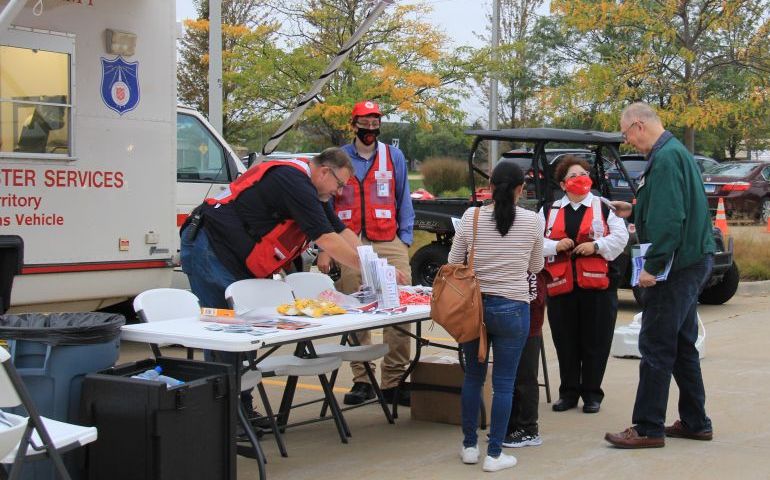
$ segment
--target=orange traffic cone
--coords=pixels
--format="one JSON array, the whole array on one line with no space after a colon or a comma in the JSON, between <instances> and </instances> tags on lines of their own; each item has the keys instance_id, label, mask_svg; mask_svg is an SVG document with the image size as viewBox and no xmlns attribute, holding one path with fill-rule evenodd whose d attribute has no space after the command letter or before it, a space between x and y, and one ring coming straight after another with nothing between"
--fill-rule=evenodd
<instances>
[{"instance_id":1,"label":"orange traffic cone","mask_svg":"<svg viewBox=\"0 0 770 480\"><path fill-rule=\"evenodd\" d=\"M767 226L766 229L766 233L770 233L770 216L768 216Z\"/></svg>"},{"instance_id":2,"label":"orange traffic cone","mask_svg":"<svg viewBox=\"0 0 770 480\"><path fill-rule=\"evenodd\" d=\"M718 204L715 221L715 227L719 228L722 232L723 236L728 236L728 225L727 225L725 209L724 205L723 198L719 197Z\"/></svg>"}]
</instances>

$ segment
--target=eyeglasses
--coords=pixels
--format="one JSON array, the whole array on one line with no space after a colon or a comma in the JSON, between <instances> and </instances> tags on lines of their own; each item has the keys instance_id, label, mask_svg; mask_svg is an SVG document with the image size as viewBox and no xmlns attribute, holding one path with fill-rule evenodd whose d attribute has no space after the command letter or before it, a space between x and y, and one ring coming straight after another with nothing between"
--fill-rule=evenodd
<instances>
[{"instance_id":1,"label":"eyeglasses","mask_svg":"<svg viewBox=\"0 0 770 480\"><path fill-rule=\"evenodd\" d=\"M327 166L327 167L335 179L337 183L337 188L338 190L343 188L346 184L346 182L341 181L332 167Z\"/></svg>"},{"instance_id":2,"label":"eyeglasses","mask_svg":"<svg viewBox=\"0 0 770 480\"><path fill-rule=\"evenodd\" d=\"M571 178L573 178L581 176L588 176L589 174L590 173L584 171L582 172L569 174L565 176L565 180Z\"/></svg>"},{"instance_id":3,"label":"eyeglasses","mask_svg":"<svg viewBox=\"0 0 770 480\"><path fill-rule=\"evenodd\" d=\"M625 131L621 131L621 134L624 141L628 141L627 136L628 133L631 129L632 128L637 125L641 125L643 122L639 121L634 121Z\"/></svg>"},{"instance_id":4,"label":"eyeglasses","mask_svg":"<svg viewBox=\"0 0 770 480\"><path fill-rule=\"evenodd\" d=\"M373 120L369 122L366 122L359 120L357 121L356 122L356 126L360 128L368 129L372 129L379 128L381 124L380 120Z\"/></svg>"}]
</instances>

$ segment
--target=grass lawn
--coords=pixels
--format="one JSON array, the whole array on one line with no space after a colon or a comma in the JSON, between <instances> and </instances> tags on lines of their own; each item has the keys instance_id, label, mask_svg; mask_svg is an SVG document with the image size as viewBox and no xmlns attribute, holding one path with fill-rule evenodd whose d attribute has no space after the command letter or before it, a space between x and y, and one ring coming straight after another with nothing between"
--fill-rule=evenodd
<instances>
[{"instance_id":1,"label":"grass lawn","mask_svg":"<svg viewBox=\"0 0 770 480\"><path fill-rule=\"evenodd\" d=\"M770 233L766 233L766 226L731 226L728 233L734 238L734 260L737 264L740 272L741 280L770 280Z\"/></svg>"}]
</instances>

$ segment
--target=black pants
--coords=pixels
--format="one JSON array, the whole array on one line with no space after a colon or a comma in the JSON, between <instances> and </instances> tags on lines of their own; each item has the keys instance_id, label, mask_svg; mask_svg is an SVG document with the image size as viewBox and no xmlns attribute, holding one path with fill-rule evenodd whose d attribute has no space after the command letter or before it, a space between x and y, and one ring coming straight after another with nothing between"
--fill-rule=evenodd
<instances>
[{"instance_id":1,"label":"black pants","mask_svg":"<svg viewBox=\"0 0 770 480\"><path fill-rule=\"evenodd\" d=\"M521 355L516 377L514 389L514 395L508 427L508 434L518 429L523 430L532 435L538 435L538 414L539 392L538 378L540 351L542 336L529 336Z\"/></svg>"},{"instance_id":2,"label":"black pants","mask_svg":"<svg viewBox=\"0 0 770 480\"><path fill-rule=\"evenodd\" d=\"M604 396L601 386L610 350L618 308L617 291L613 289L601 290L588 290L575 286L574 290L567 294L547 298L548 318L559 363L560 375L559 397L572 402L581 397L584 402L601 402Z\"/></svg>"},{"instance_id":3,"label":"black pants","mask_svg":"<svg viewBox=\"0 0 770 480\"><path fill-rule=\"evenodd\" d=\"M671 273L666 281L659 282L653 287L643 289L644 306L639 343L642 359L639 367L640 375L633 415L633 422L638 433L643 436L660 437L664 435L664 424L671 377L673 376L679 388L679 398L678 407L680 419L689 430L697 432L712 430L711 421L705 411L705 392L700 365L699 355L695 345L698 336L697 307L698 294L705 281L709 277L713 262L712 255L707 255L704 259L691 266Z\"/></svg>"}]
</instances>

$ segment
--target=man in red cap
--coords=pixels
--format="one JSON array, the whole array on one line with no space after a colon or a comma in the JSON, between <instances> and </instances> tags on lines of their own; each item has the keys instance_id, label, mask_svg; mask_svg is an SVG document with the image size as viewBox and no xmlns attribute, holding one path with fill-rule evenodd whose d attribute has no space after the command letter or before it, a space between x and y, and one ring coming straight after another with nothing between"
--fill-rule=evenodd
<instances>
[{"instance_id":1,"label":"man in red cap","mask_svg":"<svg viewBox=\"0 0 770 480\"><path fill-rule=\"evenodd\" d=\"M408 252L408 247L413 241L414 212L411 201L405 156L398 148L378 142L382 115L378 104L372 101L364 101L355 104L352 111L351 124L355 137L352 143L342 147L352 160L355 172L346 185L334 198L334 209L341 221L361 238L362 243L371 245L376 253L410 278L411 274ZM391 326L383 330L384 341L391 349L382 361L381 387L386 400L392 401L398 384L410 361L411 338ZM351 362L354 378L354 386L344 399L344 403L350 405L359 404L375 396L362 362ZM346 293L354 292L359 288L361 280L359 271L342 265L341 290ZM333 265L332 259L322 252L318 260L319 270L327 273ZM370 331L357 334L360 344L371 344ZM410 405L408 392L400 391L398 401L402 405Z\"/></svg>"}]
</instances>

